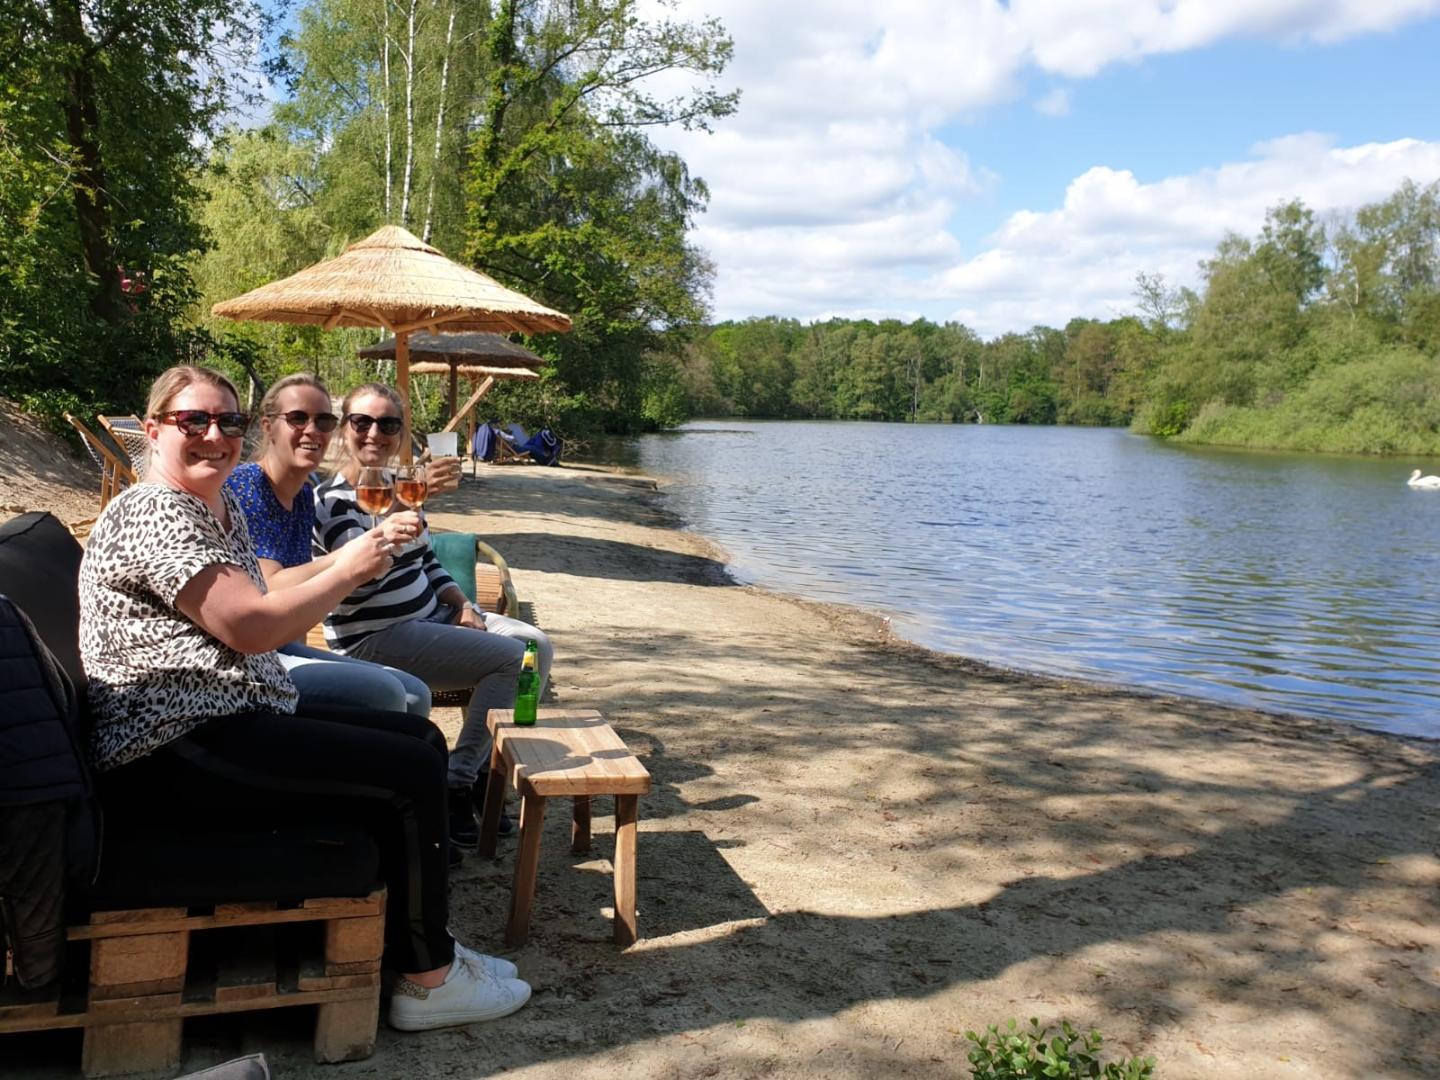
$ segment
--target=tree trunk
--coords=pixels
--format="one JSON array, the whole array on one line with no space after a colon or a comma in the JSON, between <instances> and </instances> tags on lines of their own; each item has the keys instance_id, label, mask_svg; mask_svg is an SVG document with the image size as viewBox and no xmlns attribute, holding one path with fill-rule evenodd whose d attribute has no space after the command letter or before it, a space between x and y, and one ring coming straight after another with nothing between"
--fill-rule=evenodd
<instances>
[{"instance_id":1,"label":"tree trunk","mask_svg":"<svg viewBox=\"0 0 1440 1080\"><path fill-rule=\"evenodd\" d=\"M96 278L96 288L89 301L92 311L108 324L117 325L127 317L129 310L123 296L120 270L113 240L113 219L100 143L100 121L91 61L92 43L84 28L79 0L51 0L53 26L65 47L62 51L65 94L63 104L68 139L76 152L77 166L71 181L80 243L86 268Z\"/></svg>"},{"instance_id":2,"label":"tree trunk","mask_svg":"<svg viewBox=\"0 0 1440 1080\"><path fill-rule=\"evenodd\" d=\"M414 146L414 92L417 0L409 0L407 15L407 28L406 49L402 52L405 68L405 157L402 179L399 225L408 228L410 215L410 198L413 180Z\"/></svg>"},{"instance_id":3,"label":"tree trunk","mask_svg":"<svg viewBox=\"0 0 1440 1080\"><path fill-rule=\"evenodd\" d=\"M422 240L429 244L432 234L434 199L436 176L440 167L448 74L456 15L456 8L452 6L449 14L441 69L432 162L428 186Z\"/></svg>"},{"instance_id":4,"label":"tree trunk","mask_svg":"<svg viewBox=\"0 0 1440 1080\"><path fill-rule=\"evenodd\" d=\"M386 224L392 223L393 153L390 107L391 87L390 55L389 8L391 0L381 0L383 16L382 25L382 56L383 88L381 109L384 132L384 189L383 204Z\"/></svg>"}]
</instances>

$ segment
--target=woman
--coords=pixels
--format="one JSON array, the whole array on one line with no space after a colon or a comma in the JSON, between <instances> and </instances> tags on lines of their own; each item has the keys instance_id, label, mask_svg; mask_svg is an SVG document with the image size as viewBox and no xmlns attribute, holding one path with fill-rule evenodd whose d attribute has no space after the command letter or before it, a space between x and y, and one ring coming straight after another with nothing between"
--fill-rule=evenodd
<instances>
[{"instance_id":1,"label":"woman","mask_svg":"<svg viewBox=\"0 0 1440 1080\"><path fill-rule=\"evenodd\" d=\"M262 437L257 460L237 466L225 484L241 505L262 573L271 591L308 580L336 558L334 554L312 559L312 537L315 519L311 476L322 462L339 419L331 411L330 393L316 376L297 373L278 380L263 397L259 408ZM426 718L430 713L431 693L424 681L409 673L314 648L298 641L284 644L277 651L300 696L301 709L367 707L387 711L406 711ZM419 517L411 512L390 516L375 534L398 548L419 535Z\"/></svg>"},{"instance_id":2,"label":"woman","mask_svg":"<svg viewBox=\"0 0 1440 1080\"><path fill-rule=\"evenodd\" d=\"M91 746L104 804L118 821L241 820L256 824L318 819L360 822L376 840L388 889L386 956L403 973L391 1002L390 1023L406 1031L448 1026L508 1015L526 1002L530 990L508 962L482 956L457 944L445 929L448 915L443 739L430 722L407 714L353 712L344 723L295 714L296 692L274 650L323 616L340 598L388 569L393 559L382 537L367 534L302 583L268 593L238 503L223 485L239 458L248 420L228 379L208 368L178 367L163 373L152 387L144 424L152 455L145 479L110 502L93 529L82 563L80 642L95 723Z\"/></svg>"},{"instance_id":3,"label":"woman","mask_svg":"<svg viewBox=\"0 0 1440 1080\"><path fill-rule=\"evenodd\" d=\"M477 782L490 761L489 709L512 707L526 639L536 641L541 694L548 681L554 649L545 633L526 623L475 608L440 564L421 534L422 543L402 553L384 576L357 589L341 602L325 621L326 640L334 651L406 670L424 679L433 690L474 688L466 719L449 759L451 842L464 848L477 845L476 801L483 807L485 784ZM395 452L403 425L403 405L393 388L372 382L350 391L342 406L347 459L340 472L322 484L316 494L316 545L321 551L336 552L365 532L370 518L357 507L354 486L362 467L385 467Z\"/></svg>"}]
</instances>

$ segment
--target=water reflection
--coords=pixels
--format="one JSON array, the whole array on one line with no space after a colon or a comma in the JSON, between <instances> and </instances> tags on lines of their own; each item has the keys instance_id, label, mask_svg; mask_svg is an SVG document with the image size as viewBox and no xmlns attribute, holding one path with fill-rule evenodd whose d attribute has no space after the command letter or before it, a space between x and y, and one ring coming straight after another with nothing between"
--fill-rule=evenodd
<instances>
[{"instance_id":1,"label":"water reflection","mask_svg":"<svg viewBox=\"0 0 1440 1080\"><path fill-rule=\"evenodd\" d=\"M926 646L1017 668L1092 678L1273 709L1339 718L1394 731L1440 736L1440 493L1407 489L1409 462L1181 449L1113 430L819 423L728 423L693 424L682 432L595 447L595 453L671 479L671 508L730 552L736 577L765 587L887 611L899 632Z\"/></svg>"}]
</instances>

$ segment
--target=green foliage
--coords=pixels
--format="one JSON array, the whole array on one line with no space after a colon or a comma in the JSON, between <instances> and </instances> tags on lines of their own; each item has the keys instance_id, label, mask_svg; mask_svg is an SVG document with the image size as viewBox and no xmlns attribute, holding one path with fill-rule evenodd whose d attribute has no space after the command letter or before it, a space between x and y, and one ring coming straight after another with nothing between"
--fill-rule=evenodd
<instances>
[{"instance_id":1,"label":"green foliage","mask_svg":"<svg viewBox=\"0 0 1440 1080\"><path fill-rule=\"evenodd\" d=\"M1066 1020L1062 1020L1058 1032L1042 1026L1032 1017L1029 1029L1021 1029L1013 1018L1003 1031L996 1025L990 1025L982 1035L968 1030L965 1037L974 1045L968 1055L974 1080L1048 1080L1052 1078L1100 1078L1104 1080L1146 1080L1154 1076L1155 1058L1129 1058L1104 1064L1100 1056L1103 1038L1096 1029L1082 1035Z\"/></svg>"},{"instance_id":2,"label":"green foliage","mask_svg":"<svg viewBox=\"0 0 1440 1080\"><path fill-rule=\"evenodd\" d=\"M7 392L28 402L53 422L59 409L129 411L139 405L151 376L167 365L203 354L204 342L195 336L184 317L195 296L187 265L204 241L195 217L195 173L222 109L247 99L252 91L236 58L251 52L264 30L264 15L255 3L221 0L162 0L41 4L26 0L0 0L0 175L0 378Z\"/></svg>"}]
</instances>

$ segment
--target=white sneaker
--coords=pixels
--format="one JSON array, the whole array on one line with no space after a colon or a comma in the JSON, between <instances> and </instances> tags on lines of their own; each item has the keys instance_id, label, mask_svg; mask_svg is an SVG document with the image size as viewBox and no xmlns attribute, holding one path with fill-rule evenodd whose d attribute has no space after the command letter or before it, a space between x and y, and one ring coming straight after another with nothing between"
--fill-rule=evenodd
<instances>
[{"instance_id":1,"label":"white sneaker","mask_svg":"<svg viewBox=\"0 0 1440 1080\"><path fill-rule=\"evenodd\" d=\"M518 978L518 969L515 964L503 958L483 954L462 944L457 939L454 943L455 954L459 955L463 954L473 962L479 964L493 977L497 979L513 979Z\"/></svg>"},{"instance_id":2,"label":"white sneaker","mask_svg":"<svg viewBox=\"0 0 1440 1080\"><path fill-rule=\"evenodd\" d=\"M403 977L396 983L389 1010L389 1024L402 1031L417 1031L461 1025L503 1017L518 1010L528 1001L531 991L530 984L515 978L497 978L471 957L478 955L468 950L465 954L458 951L445 980L439 987L427 989Z\"/></svg>"}]
</instances>

